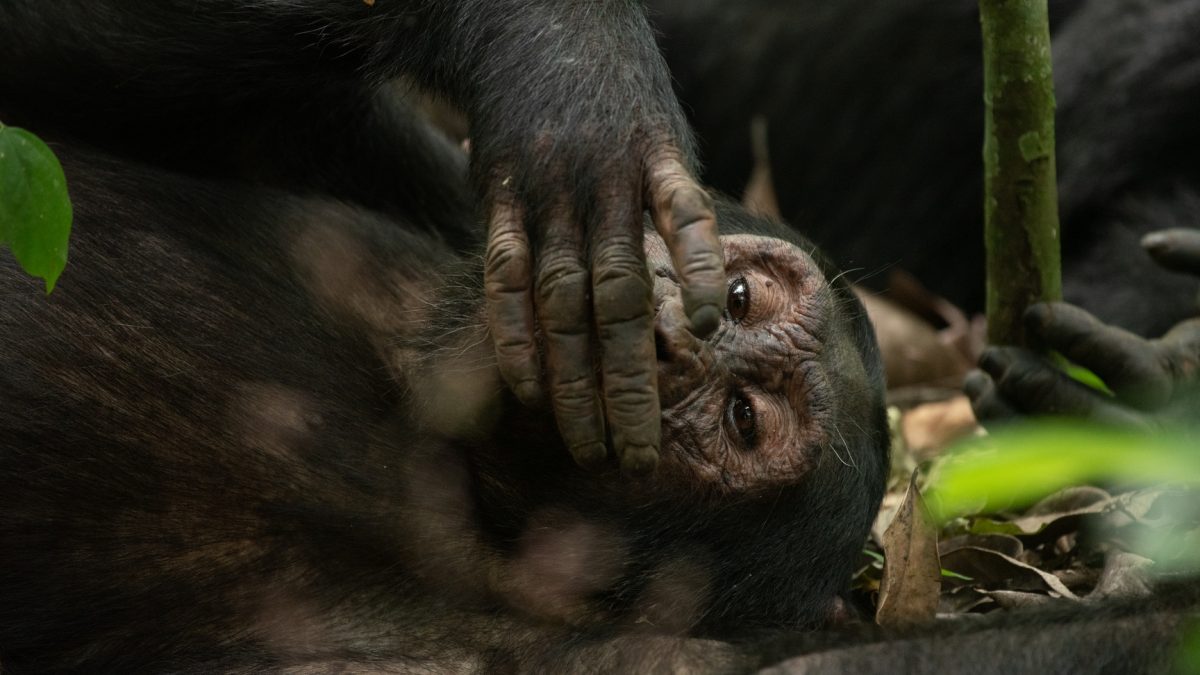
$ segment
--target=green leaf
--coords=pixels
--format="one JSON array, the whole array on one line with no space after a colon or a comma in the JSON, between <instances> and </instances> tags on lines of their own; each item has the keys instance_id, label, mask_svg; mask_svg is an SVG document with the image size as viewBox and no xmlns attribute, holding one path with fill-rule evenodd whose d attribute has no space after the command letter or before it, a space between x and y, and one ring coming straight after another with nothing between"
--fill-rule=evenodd
<instances>
[{"instance_id":1,"label":"green leaf","mask_svg":"<svg viewBox=\"0 0 1200 675\"><path fill-rule=\"evenodd\" d=\"M22 129L0 125L0 245L8 245L23 269L29 274L45 281L47 294L52 291L65 266L72 219L72 210L61 165L49 147L34 135Z\"/></svg>"},{"instance_id":2,"label":"green leaf","mask_svg":"<svg viewBox=\"0 0 1200 675\"><path fill-rule=\"evenodd\" d=\"M1026 534L1020 527L1009 522L995 520L981 517L973 520L968 529L971 534L992 534L1019 535Z\"/></svg>"},{"instance_id":3,"label":"green leaf","mask_svg":"<svg viewBox=\"0 0 1200 675\"><path fill-rule=\"evenodd\" d=\"M1177 652L1174 667L1171 672L1183 675L1194 675L1200 672L1200 623L1193 623L1185 629Z\"/></svg>"},{"instance_id":4,"label":"green leaf","mask_svg":"<svg viewBox=\"0 0 1200 675\"><path fill-rule=\"evenodd\" d=\"M942 568L941 570L941 574L943 577L950 578L967 581L973 581L974 578L954 572L948 569Z\"/></svg>"},{"instance_id":5,"label":"green leaf","mask_svg":"<svg viewBox=\"0 0 1200 675\"><path fill-rule=\"evenodd\" d=\"M1041 423L1006 430L968 446L969 461L948 462L933 487L930 502L934 512L944 519L977 507L981 497L989 503L984 512L992 511L1000 505L1031 502L1063 487L1110 479L1200 485L1200 453L1195 452L1194 441L1186 436L1154 435L1087 425L1078 422L1061 421Z\"/></svg>"},{"instance_id":6,"label":"green leaf","mask_svg":"<svg viewBox=\"0 0 1200 675\"><path fill-rule=\"evenodd\" d=\"M1091 370L1072 362L1057 351L1051 353L1051 359L1072 379L1093 389L1109 396L1115 395L1102 379Z\"/></svg>"}]
</instances>

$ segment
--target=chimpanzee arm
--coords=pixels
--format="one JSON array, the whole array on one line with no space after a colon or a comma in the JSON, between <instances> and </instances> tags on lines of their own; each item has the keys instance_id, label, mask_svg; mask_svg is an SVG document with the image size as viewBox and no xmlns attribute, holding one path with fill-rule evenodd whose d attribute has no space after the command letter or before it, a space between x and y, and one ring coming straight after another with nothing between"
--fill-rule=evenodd
<instances>
[{"instance_id":1,"label":"chimpanzee arm","mask_svg":"<svg viewBox=\"0 0 1200 675\"><path fill-rule=\"evenodd\" d=\"M486 284L490 321L502 375L524 401L541 399L543 379L534 325L540 326L550 396L566 443L581 462L603 459L606 419L623 466L646 469L658 457L659 429L650 285L641 246L643 212L647 207L671 250L693 328L702 336L714 331L724 304L724 272L711 202L693 179L690 136L639 3L629 0L578 2L510 0L411 1L303 0L174 0L145 4L98 0L51 3L15 0L0 5L0 103L29 97L48 102L47 111L86 132L89 120L124 120L128 126L175 116L235 130L240 115L304 100L307 93L350 78L378 84L404 74L452 98L470 115L475 180L489 221ZM601 402L592 353L599 352L604 407Z\"/></svg>"},{"instance_id":2,"label":"chimpanzee arm","mask_svg":"<svg viewBox=\"0 0 1200 675\"><path fill-rule=\"evenodd\" d=\"M847 673L899 675L909 673L969 674L973 675L1055 673L1166 673L1181 652L1181 641L1189 632L1197 610L1197 586L1194 581L1168 585L1151 597L1115 603L1092 605L1069 602L1036 609L1006 611L942 620L894 632L866 626L837 633L797 634L781 636L762 649L765 667L759 675L798 675L802 673Z\"/></svg>"},{"instance_id":3,"label":"chimpanzee arm","mask_svg":"<svg viewBox=\"0 0 1200 675\"><path fill-rule=\"evenodd\" d=\"M965 387L978 417L995 420L1022 414L1053 414L1082 415L1113 423L1152 428L1161 423L1195 423L1200 405L1200 317L1182 322L1158 340L1147 340L1115 326L1107 326L1085 311L1067 303L1044 303L1030 307L1025 316L1029 329L1048 346L1075 362L1096 372L1116 396L1108 396L1075 381L1043 359L1024 350L1008 347L988 348L981 359L982 370L969 375ZM1200 230L1178 229L1150 233L1142 243L1161 266L1200 275Z\"/></svg>"}]
</instances>

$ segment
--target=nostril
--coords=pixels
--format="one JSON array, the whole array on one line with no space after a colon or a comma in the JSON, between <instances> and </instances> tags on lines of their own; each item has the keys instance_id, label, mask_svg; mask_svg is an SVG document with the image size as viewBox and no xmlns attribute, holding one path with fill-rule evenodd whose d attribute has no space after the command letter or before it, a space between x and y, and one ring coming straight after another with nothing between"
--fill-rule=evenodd
<instances>
[{"instance_id":1,"label":"nostril","mask_svg":"<svg viewBox=\"0 0 1200 675\"><path fill-rule=\"evenodd\" d=\"M672 361L672 357L667 336L661 325L656 324L654 334L657 360L664 362L668 362Z\"/></svg>"}]
</instances>

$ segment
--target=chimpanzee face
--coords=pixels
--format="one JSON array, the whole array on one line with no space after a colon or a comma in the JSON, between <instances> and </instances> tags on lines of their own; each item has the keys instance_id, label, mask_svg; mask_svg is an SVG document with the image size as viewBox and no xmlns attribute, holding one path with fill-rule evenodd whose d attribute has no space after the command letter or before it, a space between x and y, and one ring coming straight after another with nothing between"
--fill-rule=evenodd
<instances>
[{"instance_id":1,"label":"chimpanzee face","mask_svg":"<svg viewBox=\"0 0 1200 675\"><path fill-rule=\"evenodd\" d=\"M873 344L864 344L854 323L862 320L860 306L849 297L845 284L831 284L818 262L798 245L778 238L749 234L722 236L728 282L727 309L719 330L703 341L690 333L682 305L680 288L662 239L647 232L645 248L654 286L659 387L663 412L663 446L661 471L720 489L740 492L795 482L823 461L835 460L852 466L872 443L860 438L880 401L867 373L879 366Z\"/></svg>"}]
</instances>

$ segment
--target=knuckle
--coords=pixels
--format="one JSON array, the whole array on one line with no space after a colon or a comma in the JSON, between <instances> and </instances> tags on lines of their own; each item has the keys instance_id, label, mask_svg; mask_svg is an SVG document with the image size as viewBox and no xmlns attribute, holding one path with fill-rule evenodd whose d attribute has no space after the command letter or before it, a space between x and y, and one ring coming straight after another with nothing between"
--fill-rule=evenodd
<instances>
[{"instance_id":1,"label":"knuckle","mask_svg":"<svg viewBox=\"0 0 1200 675\"><path fill-rule=\"evenodd\" d=\"M529 281L524 276L485 275L484 292L487 299L491 303L488 308L489 316L499 323L518 319L514 314L520 314L520 310L511 306L510 303L526 304Z\"/></svg>"},{"instance_id":2,"label":"knuckle","mask_svg":"<svg viewBox=\"0 0 1200 675\"><path fill-rule=\"evenodd\" d=\"M485 256L490 260L494 258L502 262L518 259L527 259L529 247L524 232L516 228L508 228L491 233L489 239Z\"/></svg>"},{"instance_id":3,"label":"knuckle","mask_svg":"<svg viewBox=\"0 0 1200 675\"><path fill-rule=\"evenodd\" d=\"M605 390L610 393L617 393L628 389L656 391L656 375L657 363L654 357L652 339L646 339L640 344L635 344L632 349L623 349L615 354L606 353L603 364Z\"/></svg>"},{"instance_id":4,"label":"knuckle","mask_svg":"<svg viewBox=\"0 0 1200 675\"><path fill-rule=\"evenodd\" d=\"M484 268L485 279L494 280L508 288L516 284L522 289L527 288L527 279L530 269L530 259L528 247L522 241L510 236L506 236L490 243L485 253Z\"/></svg>"},{"instance_id":5,"label":"knuckle","mask_svg":"<svg viewBox=\"0 0 1200 675\"><path fill-rule=\"evenodd\" d=\"M562 414L570 416L586 415L595 409L598 404L598 398L595 384L592 378L584 375L561 380L557 379L552 381L552 393L556 409Z\"/></svg>"},{"instance_id":6,"label":"knuckle","mask_svg":"<svg viewBox=\"0 0 1200 675\"><path fill-rule=\"evenodd\" d=\"M684 175L676 184L671 196L670 206L681 228L695 224L715 220L715 214L714 201L710 194L699 186L690 176Z\"/></svg>"},{"instance_id":7,"label":"knuckle","mask_svg":"<svg viewBox=\"0 0 1200 675\"><path fill-rule=\"evenodd\" d=\"M719 252L705 249L698 249L689 251L679 271L685 282L695 285L713 285L723 287L724 275L724 264L723 257Z\"/></svg>"},{"instance_id":8,"label":"knuckle","mask_svg":"<svg viewBox=\"0 0 1200 675\"><path fill-rule=\"evenodd\" d=\"M598 270L593 289L594 298L593 303L597 323L604 326L642 319L649 325L649 318L652 313L653 297L652 287L644 267L640 269L626 267L622 269L606 268L602 271Z\"/></svg>"},{"instance_id":9,"label":"knuckle","mask_svg":"<svg viewBox=\"0 0 1200 675\"><path fill-rule=\"evenodd\" d=\"M606 377L605 386L605 397L608 404L609 415L615 419L631 419L639 421L648 416L657 416L659 411L659 402L657 389L652 382L647 382L645 377L629 377L620 382L610 383Z\"/></svg>"},{"instance_id":10,"label":"knuckle","mask_svg":"<svg viewBox=\"0 0 1200 675\"><path fill-rule=\"evenodd\" d=\"M623 235L610 235L605 240L600 248L593 254L593 266L598 284L610 277L647 276L645 257L640 241L635 241L634 237Z\"/></svg>"},{"instance_id":11,"label":"knuckle","mask_svg":"<svg viewBox=\"0 0 1200 675\"><path fill-rule=\"evenodd\" d=\"M685 165L683 155L678 145L672 140L650 144L644 153L647 175L653 187L659 190L671 190L675 185L684 184L694 184L689 171Z\"/></svg>"},{"instance_id":12,"label":"knuckle","mask_svg":"<svg viewBox=\"0 0 1200 675\"><path fill-rule=\"evenodd\" d=\"M677 150L672 153L660 151L647 169L647 181L649 185L650 202L657 211L671 213L676 216L684 212L701 214L707 212L711 218L714 200L700 186L679 158Z\"/></svg>"},{"instance_id":13,"label":"knuckle","mask_svg":"<svg viewBox=\"0 0 1200 675\"><path fill-rule=\"evenodd\" d=\"M516 330L493 331L493 342L498 358L510 367L517 364L523 367L535 361L533 337L516 326L508 326Z\"/></svg>"},{"instance_id":14,"label":"knuckle","mask_svg":"<svg viewBox=\"0 0 1200 675\"><path fill-rule=\"evenodd\" d=\"M576 299L585 297L588 287L589 273L577 257L558 255L544 261L538 276L536 292L543 305L575 304Z\"/></svg>"},{"instance_id":15,"label":"knuckle","mask_svg":"<svg viewBox=\"0 0 1200 675\"><path fill-rule=\"evenodd\" d=\"M649 368L655 361L653 354L653 317L649 313L628 319L603 322L597 319L597 332L600 340L605 349L605 371L619 371L622 364L633 364L627 371L638 372Z\"/></svg>"}]
</instances>

